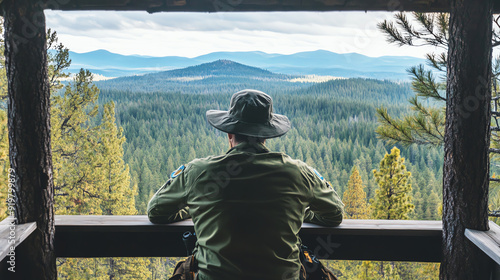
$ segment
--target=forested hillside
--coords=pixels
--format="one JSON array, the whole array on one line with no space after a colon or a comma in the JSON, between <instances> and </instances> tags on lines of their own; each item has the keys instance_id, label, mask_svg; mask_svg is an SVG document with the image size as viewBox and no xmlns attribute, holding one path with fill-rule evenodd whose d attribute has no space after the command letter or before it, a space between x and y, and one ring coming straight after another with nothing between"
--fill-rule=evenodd
<instances>
[{"instance_id":1,"label":"forested hillside","mask_svg":"<svg viewBox=\"0 0 500 280\"><path fill-rule=\"evenodd\" d=\"M160 92L168 92L191 93L203 94L219 92L231 92L236 91L242 88L257 87L264 91L272 91L285 88L294 89L302 88L308 84L289 81L302 76L296 76L273 73L262 69L244 65L228 60L219 60L213 62L185 68L143 75L118 78L97 83L101 90L109 89L126 91L130 93L143 92L143 93Z\"/></svg>"}]
</instances>

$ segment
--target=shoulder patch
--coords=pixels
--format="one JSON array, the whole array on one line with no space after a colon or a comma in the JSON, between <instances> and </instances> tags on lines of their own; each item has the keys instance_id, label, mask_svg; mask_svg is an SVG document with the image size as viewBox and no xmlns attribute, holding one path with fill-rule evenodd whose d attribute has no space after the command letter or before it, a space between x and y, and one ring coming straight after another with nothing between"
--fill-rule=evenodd
<instances>
[{"instance_id":1,"label":"shoulder patch","mask_svg":"<svg viewBox=\"0 0 500 280\"><path fill-rule=\"evenodd\" d=\"M324 180L324 178L317 170L313 168L314 173L318 176L320 180Z\"/></svg>"},{"instance_id":2,"label":"shoulder patch","mask_svg":"<svg viewBox=\"0 0 500 280\"><path fill-rule=\"evenodd\" d=\"M172 172L170 176L172 179L177 177L179 175L184 171L185 167L184 165L181 165L178 169Z\"/></svg>"}]
</instances>

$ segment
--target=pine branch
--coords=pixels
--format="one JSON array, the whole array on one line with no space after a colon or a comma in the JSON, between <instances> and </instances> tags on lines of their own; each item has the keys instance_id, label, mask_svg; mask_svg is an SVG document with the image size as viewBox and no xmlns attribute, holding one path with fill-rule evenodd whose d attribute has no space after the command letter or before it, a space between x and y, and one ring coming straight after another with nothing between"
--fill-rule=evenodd
<instances>
[{"instance_id":1,"label":"pine branch","mask_svg":"<svg viewBox=\"0 0 500 280\"><path fill-rule=\"evenodd\" d=\"M432 136L430 137L434 139L434 141L429 139L429 141L434 143L437 142L442 143L445 139L439 135L435 134L433 129L430 126L427 121L427 117L421 115L414 118L415 121L418 126L418 130L422 132L423 135Z\"/></svg>"},{"instance_id":2,"label":"pine branch","mask_svg":"<svg viewBox=\"0 0 500 280\"><path fill-rule=\"evenodd\" d=\"M398 143L407 146L414 144L423 145L431 145L436 146L442 144L442 139L434 134L436 133L432 133L431 137L428 138L427 131L432 131L424 125L426 124L420 123L412 117L408 117L401 121L401 120L394 119L389 116L385 108L378 108L377 112L380 124L376 131L380 138L395 144Z\"/></svg>"},{"instance_id":3,"label":"pine branch","mask_svg":"<svg viewBox=\"0 0 500 280\"><path fill-rule=\"evenodd\" d=\"M400 46L407 45L412 45L411 42L407 42L405 38L402 35L397 29L393 23L390 23L386 20L382 21L384 22L378 24L377 27L384 33L386 33L386 37L388 42L391 43L396 43Z\"/></svg>"},{"instance_id":4,"label":"pine branch","mask_svg":"<svg viewBox=\"0 0 500 280\"><path fill-rule=\"evenodd\" d=\"M426 32L420 34L425 34L425 36L420 36L419 39L424 40L427 44L438 47L447 48L448 43L444 35L447 33L447 29L442 26L438 27L438 31L439 30L443 31L435 34L434 15L423 13L414 13L414 17L419 21L424 28ZM437 22L441 23L441 19Z\"/></svg>"},{"instance_id":5,"label":"pine branch","mask_svg":"<svg viewBox=\"0 0 500 280\"><path fill-rule=\"evenodd\" d=\"M435 80L431 71L426 71L423 65L410 67L407 71L412 76L412 87L415 92L417 92L417 96L420 96L426 98L432 98L439 101L446 101L446 99L439 94L438 89L438 85Z\"/></svg>"},{"instance_id":6,"label":"pine branch","mask_svg":"<svg viewBox=\"0 0 500 280\"><path fill-rule=\"evenodd\" d=\"M441 72L442 72L446 73L447 69L447 57L445 53L440 53L439 56L435 56L437 55L433 53L425 54L428 61L428 65Z\"/></svg>"},{"instance_id":7,"label":"pine branch","mask_svg":"<svg viewBox=\"0 0 500 280\"><path fill-rule=\"evenodd\" d=\"M444 143L444 136L445 120L445 116L440 113L440 112L436 110L434 113L431 113L431 117L433 125L434 125L434 129L438 134L439 138L443 140Z\"/></svg>"}]
</instances>

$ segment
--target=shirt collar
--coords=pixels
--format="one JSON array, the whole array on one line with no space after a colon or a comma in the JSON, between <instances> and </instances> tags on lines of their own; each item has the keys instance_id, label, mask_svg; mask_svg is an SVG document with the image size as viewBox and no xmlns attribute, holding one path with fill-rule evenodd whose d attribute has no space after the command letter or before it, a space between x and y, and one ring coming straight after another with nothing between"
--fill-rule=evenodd
<instances>
[{"instance_id":1,"label":"shirt collar","mask_svg":"<svg viewBox=\"0 0 500 280\"><path fill-rule=\"evenodd\" d=\"M258 153L265 153L269 152L269 149L262 144L260 143L256 143L242 142L237 145L229 150L227 153L228 154L241 152Z\"/></svg>"}]
</instances>

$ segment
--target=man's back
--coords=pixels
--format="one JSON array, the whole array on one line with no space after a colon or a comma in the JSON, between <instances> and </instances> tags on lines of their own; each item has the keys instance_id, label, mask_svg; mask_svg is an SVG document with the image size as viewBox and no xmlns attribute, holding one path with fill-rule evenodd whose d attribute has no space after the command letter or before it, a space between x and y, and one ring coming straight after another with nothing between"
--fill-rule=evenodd
<instances>
[{"instance_id":1,"label":"man's back","mask_svg":"<svg viewBox=\"0 0 500 280\"><path fill-rule=\"evenodd\" d=\"M185 186L183 190L178 190L179 202L187 205L195 226L198 242L196 257L199 268L199 279L297 279L300 268L298 233L306 214L306 208L310 205L320 213L327 213L326 217L320 217L325 225L338 225L342 219L342 204L333 190L307 165L280 153L271 153L261 144L241 143L229 151L226 155L194 160L171 182L168 192L173 198L177 183ZM150 206L150 217L162 212L160 205L155 209L154 201ZM312 213L307 214L312 220Z\"/></svg>"}]
</instances>

